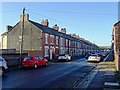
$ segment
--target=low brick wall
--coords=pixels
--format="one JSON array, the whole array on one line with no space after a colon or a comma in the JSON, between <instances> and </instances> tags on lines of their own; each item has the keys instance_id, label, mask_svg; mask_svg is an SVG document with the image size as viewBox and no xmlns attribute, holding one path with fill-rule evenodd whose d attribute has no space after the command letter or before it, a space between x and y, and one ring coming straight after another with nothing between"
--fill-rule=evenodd
<instances>
[{"instance_id":1,"label":"low brick wall","mask_svg":"<svg viewBox=\"0 0 120 90\"><path fill-rule=\"evenodd\" d=\"M7 63L8 66L19 65L20 63L20 59L18 58L14 58L16 59L5 59Z\"/></svg>"},{"instance_id":2,"label":"low brick wall","mask_svg":"<svg viewBox=\"0 0 120 90\"><path fill-rule=\"evenodd\" d=\"M2 54L2 56L5 60L7 62L8 70L6 71L12 71L18 69L20 65L20 54L19 53L16 53L12 54ZM29 55L26 53L25 52L22 56L23 59L25 57Z\"/></svg>"}]
</instances>

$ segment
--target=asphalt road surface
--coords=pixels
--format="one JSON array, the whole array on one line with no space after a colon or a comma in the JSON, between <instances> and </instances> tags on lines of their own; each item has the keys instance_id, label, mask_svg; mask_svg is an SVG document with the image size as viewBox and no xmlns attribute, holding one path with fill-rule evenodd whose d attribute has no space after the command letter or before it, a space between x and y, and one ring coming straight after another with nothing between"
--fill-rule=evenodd
<instances>
[{"instance_id":1,"label":"asphalt road surface","mask_svg":"<svg viewBox=\"0 0 120 90\"><path fill-rule=\"evenodd\" d=\"M22 69L15 71L6 73L6 75L0 79L2 79L2 88L4 89L9 88L72 88L77 86L77 84L78 84L84 80L87 75L95 68L98 63L89 63L88 64L87 59L83 58L81 59L73 60L69 62L65 62L51 63L46 67L40 67L37 69Z\"/></svg>"}]
</instances>

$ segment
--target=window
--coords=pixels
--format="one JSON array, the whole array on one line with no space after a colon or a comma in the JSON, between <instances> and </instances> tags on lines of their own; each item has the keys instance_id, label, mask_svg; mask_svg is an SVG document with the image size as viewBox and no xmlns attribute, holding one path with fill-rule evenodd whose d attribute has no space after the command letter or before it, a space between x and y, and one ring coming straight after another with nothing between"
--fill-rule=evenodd
<instances>
[{"instance_id":1,"label":"window","mask_svg":"<svg viewBox=\"0 0 120 90\"><path fill-rule=\"evenodd\" d=\"M75 48L76 46L76 42L74 42Z\"/></svg>"},{"instance_id":2,"label":"window","mask_svg":"<svg viewBox=\"0 0 120 90\"><path fill-rule=\"evenodd\" d=\"M66 46L68 46L68 39L66 39Z\"/></svg>"},{"instance_id":3,"label":"window","mask_svg":"<svg viewBox=\"0 0 120 90\"><path fill-rule=\"evenodd\" d=\"M64 38L60 37L60 46L62 46L62 45L63 41L62 43L63 39Z\"/></svg>"},{"instance_id":4,"label":"window","mask_svg":"<svg viewBox=\"0 0 120 90\"><path fill-rule=\"evenodd\" d=\"M32 60L32 58L30 57L25 57L24 60Z\"/></svg>"},{"instance_id":5,"label":"window","mask_svg":"<svg viewBox=\"0 0 120 90\"><path fill-rule=\"evenodd\" d=\"M65 40L67 39L63 38L62 45L63 46L65 47L65 43L66 41Z\"/></svg>"},{"instance_id":6,"label":"window","mask_svg":"<svg viewBox=\"0 0 120 90\"><path fill-rule=\"evenodd\" d=\"M39 59L42 60L44 58L41 56L39 56Z\"/></svg>"},{"instance_id":7,"label":"window","mask_svg":"<svg viewBox=\"0 0 120 90\"><path fill-rule=\"evenodd\" d=\"M71 41L71 46L74 47L74 41Z\"/></svg>"},{"instance_id":8,"label":"window","mask_svg":"<svg viewBox=\"0 0 120 90\"><path fill-rule=\"evenodd\" d=\"M62 46L60 49L60 54L64 54L64 50Z\"/></svg>"},{"instance_id":9,"label":"window","mask_svg":"<svg viewBox=\"0 0 120 90\"><path fill-rule=\"evenodd\" d=\"M50 35L50 43L53 44L54 44L54 35Z\"/></svg>"},{"instance_id":10,"label":"window","mask_svg":"<svg viewBox=\"0 0 120 90\"><path fill-rule=\"evenodd\" d=\"M40 56L38 56L33 57L37 60L41 59L38 57Z\"/></svg>"},{"instance_id":11,"label":"window","mask_svg":"<svg viewBox=\"0 0 120 90\"><path fill-rule=\"evenodd\" d=\"M69 39L69 48L71 45L71 41Z\"/></svg>"},{"instance_id":12,"label":"window","mask_svg":"<svg viewBox=\"0 0 120 90\"><path fill-rule=\"evenodd\" d=\"M48 36L49 36L46 32L45 37L45 43L48 44L48 38L49 40Z\"/></svg>"},{"instance_id":13,"label":"window","mask_svg":"<svg viewBox=\"0 0 120 90\"><path fill-rule=\"evenodd\" d=\"M64 49L67 51L64 52L68 54L69 53L68 48Z\"/></svg>"},{"instance_id":14,"label":"window","mask_svg":"<svg viewBox=\"0 0 120 90\"><path fill-rule=\"evenodd\" d=\"M48 54L49 46L45 46L45 57L49 57L49 52Z\"/></svg>"},{"instance_id":15,"label":"window","mask_svg":"<svg viewBox=\"0 0 120 90\"><path fill-rule=\"evenodd\" d=\"M56 35L56 45L60 44L58 43L59 39L58 35L57 37Z\"/></svg>"},{"instance_id":16,"label":"window","mask_svg":"<svg viewBox=\"0 0 120 90\"><path fill-rule=\"evenodd\" d=\"M79 42L77 42L77 48L79 48Z\"/></svg>"}]
</instances>

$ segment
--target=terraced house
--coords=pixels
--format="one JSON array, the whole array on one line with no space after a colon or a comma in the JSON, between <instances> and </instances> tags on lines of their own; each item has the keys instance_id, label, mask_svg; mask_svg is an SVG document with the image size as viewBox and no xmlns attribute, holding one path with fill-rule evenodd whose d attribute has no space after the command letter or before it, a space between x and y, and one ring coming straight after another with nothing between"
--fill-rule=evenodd
<instances>
[{"instance_id":1,"label":"terraced house","mask_svg":"<svg viewBox=\"0 0 120 90\"><path fill-rule=\"evenodd\" d=\"M41 55L49 59L53 59L57 58L58 55L61 54L67 53L72 55L73 56L78 56L84 54L88 52L92 52L100 50L100 48L96 45L84 39L79 37L78 35L72 34L67 34L66 28L61 28L61 30L59 30L59 26L56 24L51 28L50 26L49 28L49 23L47 19L42 21L41 23L38 23L31 20L29 20L29 16L30 15L26 14L24 16L24 23L23 40L23 52L26 53L30 53L28 54L32 56L37 55ZM22 26L23 19L23 15L20 16L20 21L14 26L7 26L7 30L6 32L2 34L2 49L16 49L19 54L20 50L20 41Z\"/></svg>"}]
</instances>

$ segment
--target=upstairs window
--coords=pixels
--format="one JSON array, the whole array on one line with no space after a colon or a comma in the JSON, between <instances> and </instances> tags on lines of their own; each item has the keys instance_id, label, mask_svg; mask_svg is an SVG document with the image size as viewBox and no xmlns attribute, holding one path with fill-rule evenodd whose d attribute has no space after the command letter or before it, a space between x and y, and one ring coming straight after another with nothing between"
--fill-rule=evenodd
<instances>
[{"instance_id":1,"label":"upstairs window","mask_svg":"<svg viewBox=\"0 0 120 90\"><path fill-rule=\"evenodd\" d=\"M49 36L46 32L45 37L45 43L48 44L48 38L49 40L48 36Z\"/></svg>"},{"instance_id":2,"label":"upstairs window","mask_svg":"<svg viewBox=\"0 0 120 90\"><path fill-rule=\"evenodd\" d=\"M54 44L54 35L50 35L50 44Z\"/></svg>"},{"instance_id":3,"label":"upstairs window","mask_svg":"<svg viewBox=\"0 0 120 90\"><path fill-rule=\"evenodd\" d=\"M57 42L59 42L59 38L60 37L56 36L56 45L60 44Z\"/></svg>"},{"instance_id":4,"label":"upstairs window","mask_svg":"<svg viewBox=\"0 0 120 90\"><path fill-rule=\"evenodd\" d=\"M60 46L63 46L63 39L64 38L60 37Z\"/></svg>"},{"instance_id":5,"label":"upstairs window","mask_svg":"<svg viewBox=\"0 0 120 90\"><path fill-rule=\"evenodd\" d=\"M68 46L68 39L66 39L66 46Z\"/></svg>"}]
</instances>

